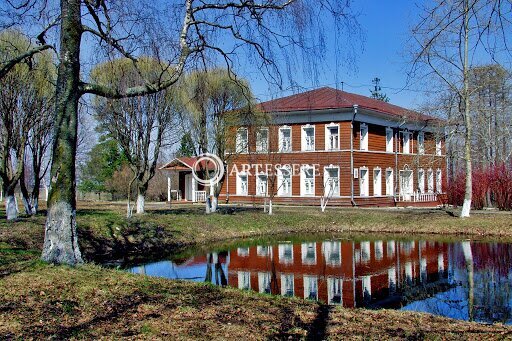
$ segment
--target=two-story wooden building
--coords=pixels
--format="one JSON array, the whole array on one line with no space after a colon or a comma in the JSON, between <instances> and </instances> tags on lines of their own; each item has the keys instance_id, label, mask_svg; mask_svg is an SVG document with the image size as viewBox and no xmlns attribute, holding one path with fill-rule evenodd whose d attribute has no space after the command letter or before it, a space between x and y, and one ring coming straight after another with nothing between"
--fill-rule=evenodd
<instances>
[{"instance_id":1,"label":"two-story wooden building","mask_svg":"<svg viewBox=\"0 0 512 341\"><path fill-rule=\"evenodd\" d=\"M437 194L444 192L446 168L444 137L441 120L381 101L327 87L261 103L258 108L268 115L268 124L237 127L236 141L232 141L236 150L229 156L219 202L242 203L260 203L271 198L274 203L313 205L362 206L437 206ZM176 158L163 169L171 169L172 165L185 165L184 172L193 168ZM203 188L200 196L184 193L183 198L205 197ZM195 187L191 178L192 184L180 186L193 192Z\"/></svg>"}]
</instances>

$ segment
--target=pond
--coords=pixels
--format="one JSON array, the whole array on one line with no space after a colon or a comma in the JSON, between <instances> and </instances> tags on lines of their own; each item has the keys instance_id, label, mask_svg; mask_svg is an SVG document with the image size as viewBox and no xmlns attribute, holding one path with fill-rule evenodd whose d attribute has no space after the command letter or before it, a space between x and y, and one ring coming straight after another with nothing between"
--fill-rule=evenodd
<instances>
[{"instance_id":1,"label":"pond","mask_svg":"<svg viewBox=\"0 0 512 341\"><path fill-rule=\"evenodd\" d=\"M145 275L210 283L269 294L298 297L346 307L388 308L424 312L458 319L490 323L495 322L512 323L512 244L465 241L439 241L435 240L390 238L386 239L351 239L320 238L301 240L288 240L262 242L225 249L215 249L190 256L181 256L131 267L127 271Z\"/></svg>"}]
</instances>

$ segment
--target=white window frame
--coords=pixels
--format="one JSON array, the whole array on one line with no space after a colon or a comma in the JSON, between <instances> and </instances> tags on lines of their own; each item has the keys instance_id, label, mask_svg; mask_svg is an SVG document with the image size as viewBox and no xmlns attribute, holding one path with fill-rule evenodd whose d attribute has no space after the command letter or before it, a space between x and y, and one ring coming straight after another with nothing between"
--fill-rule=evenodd
<instances>
[{"instance_id":1,"label":"white window frame","mask_svg":"<svg viewBox=\"0 0 512 341\"><path fill-rule=\"evenodd\" d=\"M368 167L364 166L359 168L359 188L360 196L363 197L369 197L369 171ZM365 181L365 185L363 187L362 185L363 181ZM364 188L364 192L363 194L363 190ZM362 174L364 173L365 175Z\"/></svg>"},{"instance_id":2,"label":"white window frame","mask_svg":"<svg viewBox=\"0 0 512 341\"><path fill-rule=\"evenodd\" d=\"M401 152L404 154L410 154L411 152L411 132L407 131L403 131L401 132L402 136L402 148Z\"/></svg>"},{"instance_id":3,"label":"white window frame","mask_svg":"<svg viewBox=\"0 0 512 341\"><path fill-rule=\"evenodd\" d=\"M316 129L315 125L308 124L301 127L301 150L304 151L315 151L315 147L316 141L315 142ZM308 129L312 129L313 133L312 140L312 146L310 141L308 141L308 136L307 138L306 130L310 130Z\"/></svg>"},{"instance_id":4,"label":"white window frame","mask_svg":"<svg viewBox=\"0 0 512 341\"><path fill-rule=\"evenodd\" d=\"M248 189L249 177L247 173L245 172L239 172L241 173L237 173L236 182L236 191L237 195L242 195L247 196L248 194ZM242 183L242 177L245 177L245 193L243 190Z\"/></svg>"},{"instance_id":5,"label":"white window frame","mask_svg":"<svg viewBox=\"0 0 512 341\"><path fill-rule=\"evenodd\" d=\"M368 136L369 134L368 125L364 123L361 123L360 126L360 150L366 151L370 150L368 148Z\"/></svg>"},{"instance_id":6,"label":"white window frame","mask_svg":"<svg viewBox=\"0 0 512 341\"><path fill-rule=\"evenodd\" d=\"M256 196L266 196L268 192L268 174L264 173L258 173L260 174L256 174ZM264 177L263 176L265 177L265 193L261 193L259 190L260 186L260 177Z\"/></svg>"},{"instance_id":7,"label":"white window frame","mask_svg":"<svg viewBox=\"0 0 512 341\"><path fill-rule=\"evenodd\" d=\"M300 180L300 195L303 196L315 196L315 168L312 166L308 165L304 165L301 167ZM313 175L312 182L309 186L306 186L306 170L311 170ZM309 193L306 192L307 187L311 189Z\"/></svg>"},{"instance_id":8,"label":"white window frame","mask_svg":"<svg viewBox=\"0 0 512 341\"><path fill-rule=\"evenodd\" d=\"M419 154L423 155L425 152L425 136L424 132L419 132L418 135L418 154Z\"/></svg>"},{"instance_id":9,"label":"white window frame","mask_svg":"<svg viewBox=\"0 0 512 341\"><path fill-rule=\"evenodd\" d=\"M434 173L432 169L430 167L427 171L427 189L428 193L433 193L434 191Z\"/></svg>"},{"instance_id":10,"label":"white window frame","mask_svg":"<svg viewBox=\"0 0 512 341\"><path fill-rule=\"evenodd\" d=\"M284 152L282 153L288 152L292 152L292 128L289 126L287 126L286 125L279 128L279 152ZM288 130L290 132L289 136L289 140L288 143L285 143L284 140L283 132L284 130Z\"/></svg>"},{"instance_id":11,"label":"white window frame","mask_svg":"<svg viewBox=\"0 0 512 341\"><path fill-rule=\"evenodd\" d=\"M301 258L302 264L309 265L316 265L317 263L317 258L316 243L314 242L308 242L306 243L302 243L301 246ZM313 259L308 258L308 250L313 250Z\"/></svg>"},{"instance_id":12,"label":"white window frame","mask_svg":"<svg viewBox=\"0 0 512 341\"><path fill-rule=\"evenodd\" d=\"M292 297L295 295L294 278L294 274L286 273L282 273L281 276L281 295L283 296L287 296ZM290 285L287 288L286 284ZM287 289L292 289L288 291Z\"/></svg>"},{"instance_id":13,"label":"white window frame","mask_svg":"<svg viewBox=\"0 0 512 341\"><path fill-rule=\"evenodd\" d=\"M421 193L425 193L425 173L424 169L420 168L419 170L418 168L418 191Z\"/></svg>"},{"instance_id":14,"label":"white window frame","mask_svg":"<svg viewBox=\"0 0 512 341\"><path fill-rule=\"evenodd\" d=\"M337 183L335 189L332 194L331 197L339 197L340 195L340 168L341 167L330 164L332 165L325 166L324 169L324 175L323 179L324 189L324 196L329 196L330 190L330 188L328 182L331 178L329 176L329 170L336 169L337 171L337 176L338 177L333 180Z\"/></svg>"},{"instance_id":15,"label":"white window frame","mask_svg":"<svg viewBox=\"0 0 512 341\"><path fill-rule=\"evenodd\" d=\"M436 171L436 192L438 193L442 193L442 171L439 167Z\"/></svg>"},{"instance_id":16,"label":"white window frame","mask_svg":"<svg viewBox=\"0 0 512 341\"><path fill-rule=\"evenodd\" d=\"M327 280L328 300L328 304L333 305L343 305L343 278L332 277L328 277Z\"/></svg>"},{"instance_id":17,"label":"white window frame","mask_svg":"<svg viewBox=\"0 0 512 341\"><path fill-rule=\"evenodd\" d=\"M239 153L248 153L248 147L249 143L248 138L248 128L244 127L241 127L237 129L236 140L236 152ZM242 137L241 133L245 131L245 145L242 145L242 140L241 142Z\"/></svg>"},{"instance_id":18,"label":"white window frame","mask_svg":"<svg viewBox=\"0 0 512 341\"><path fill-rule=\"evenodd\" d=\"M328 151L335 150L339 150L340 146L340 128L339 124L336 124L332 122L330 124L326 124L325 127L325 150ZM335 145L331 147L330 138L331 140L331 129L336 127L337 131L337 137Z\"/></svg>"},{"instance_id":19,"label":"white window frame","mask_svg":"<svg viewBox=\"0 0 512 341\"><path fill-rule=\"evenodd\" d=\"M269 144L269 128L267 127L262 127L257 129L256 134L256 152L263 153L268 152ZM264 141L261 136L263 131L266 131L266 138Z\"/></svg>"},{"instance_id":20,"label":"white window frame","mask_svg":"<svg viewBox=\"0 0 512 341\"><path fill-rule=\"evenodd\" d=\"M394 170L391 168L387 168L386 171L386 196L394 196ZM388 180L389 178L389 182Z\"/></svg>"},{"instance_id":21,"label":"white window frame","mask_svg":"<svg viewBox=\"0 0 512 341\"><path fill-rule=\"evenodd\" d=\"M436 151L435 151L437 156L441 156L442 154L442 140L440 138L436 138Z\"/></svg>"},{"instance_id":22,"label":"white window frame","mask_svg":"<svg viewBox=\"0 0 512 341\"><path fill-rule=\"evenodd\" d=\"M277 195L287 197L292 196L292 172L289 166L283 166L278 169L278 176L277 181L278 191ZM289 191L287 192L284 191L283 182L284 178L283 174L283 170L284 170L288 173L290 177L289 184Z\"/></svg>"},{"instance_id":23,"label":"white window frame","mask_svg":"<svg viewBox=\"0 0 512 341\"><path fill-rule=\"evenodd\" d=\"M375 167L373 170L373 196L382 196L382 169L379 167ZM378 175L376 178L376 173L378 173ZM377 192L376 190L377 188Z\"/></svg>"},{"instance_id":24,"label":"white window frame","mask_svg":"<svg viewBox=\"0 0 512 341\"><path fill-rule=\"evenodd\" d=\"M394 142L393 129L389 127L387 127L386 130L386 152L391 153L393 153L394 149Z\"/></svg>"},{"instance_id":25,"label":"white window frame","mask_svg":"<svg viewBox=\"0 0 512 341\"><path fill-rule=\"evenodd\" d=\"M303 281L304 299L313 300L318 300L318 276L308 275L303 275ZM315 294L312 296L313 292Z\"/></svg>"}]
</instances>

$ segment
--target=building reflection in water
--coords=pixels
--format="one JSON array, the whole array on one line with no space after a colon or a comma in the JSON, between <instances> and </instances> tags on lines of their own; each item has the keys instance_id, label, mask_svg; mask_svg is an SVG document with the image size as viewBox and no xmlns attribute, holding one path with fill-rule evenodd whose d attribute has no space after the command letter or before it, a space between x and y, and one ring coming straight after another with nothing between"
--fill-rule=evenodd
<instances>
[{"instance_id":1,"label":"building reflection in water","mask_svg":"<svg viewBox=\"0 0 512 341\"><path fill-rule=\"evenodd\" d=\"M305 242L300 244L280 243L275 246L255 246L247 248L238 248L236 254L231 254L228 275L228 285L264 293L280 294L284 296L294 296L351 307L363 306L392 307L400 304L402 294L411 287L428 284L435 292L437 283L439 290L446 288L447 276L445 271L448 248L444 243L427 243L423 241L385 241L381 240L356 242L343 240L326 240L321 242Z\"/></svg>"},{"instance_id":2,"label":"building reflection in water","mask_svg":"<svg viewBox=\"0 0 512 341\"><path fill-rule=\"evenodd\" d=\"M229 251L210 253L172 262L168 260L131 268L131 272L170 278L209 282L267 294L299 297L311 300L320 300L329 304L347 307L396 308L407 310L422 311L465 320L512 323L512 244L467 242L447 243L432 241L386 240L362 241L340 240L325 240L323 241L298 243L280 242L275 245L261 245L237 248Z\"/></svg>"}]
</instances>

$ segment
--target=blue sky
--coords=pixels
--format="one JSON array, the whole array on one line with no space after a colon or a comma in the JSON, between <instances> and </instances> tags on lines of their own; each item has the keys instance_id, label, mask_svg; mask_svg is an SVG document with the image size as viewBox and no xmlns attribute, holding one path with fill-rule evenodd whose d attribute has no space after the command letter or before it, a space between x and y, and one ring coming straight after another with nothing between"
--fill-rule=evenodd
<instances>
[{"instance_id":1,"label":"blue sky","mask_svg":"<svg viewBox=\"0 0 512 341\"><path fill-rule=\"evenodd\" d=\"M419 12L418 8L414 1L402 0L384 1L380 0L360 0L353 3L354 9L360 14L358 20L364 32L363 50L357 51L358 55L356 64L354 68L338 69L338 88L341 88L341 80L345 91L370 96L371 80L375 77L380 77L383 90L389 97L391 103L407 107L413 108L422 103L422 94L417 91L401 90L406 84L407 79L406 72L408 67L406 55L407 51L406 45L411 27L417 19ZM323 72L320 76L318 85L305 81L299 81L300 85L306 88L313 88L324 85L336 87L335 67L336 63L332 50L325 61L328 70ZM274 91L269 90L264 80L257 77L249 76L255 95L261 100L292 94L292 91L286 91L278 94ZM333 37L327 36L328 45L333 45ZM407 87L413 89L414 85Z\"/></svg>"}]
</instances>

